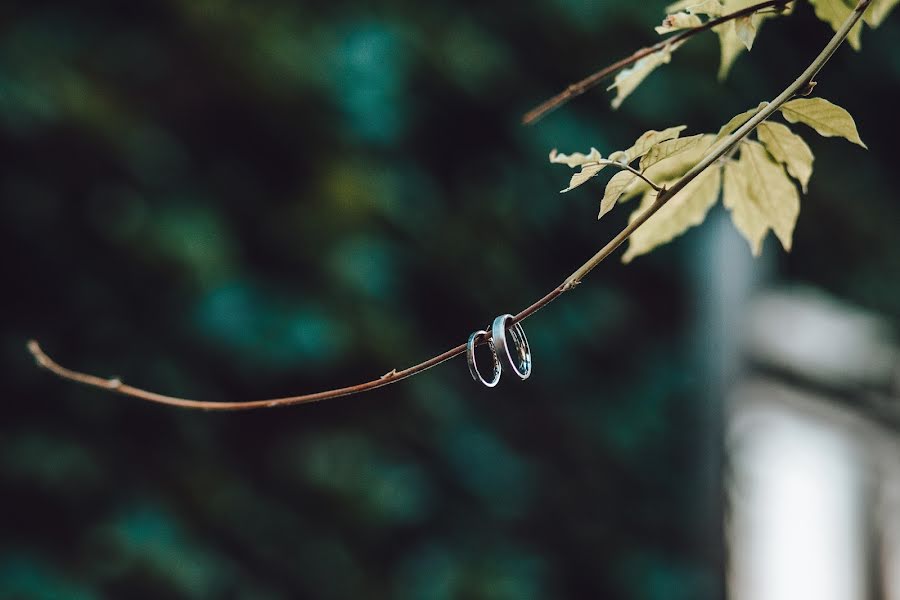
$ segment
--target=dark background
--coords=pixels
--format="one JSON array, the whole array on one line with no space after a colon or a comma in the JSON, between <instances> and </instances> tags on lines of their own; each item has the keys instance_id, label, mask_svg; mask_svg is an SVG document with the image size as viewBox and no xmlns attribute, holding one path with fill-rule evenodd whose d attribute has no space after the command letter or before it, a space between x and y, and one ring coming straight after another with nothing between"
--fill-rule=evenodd
<instances>
[{"instance_id":1,"label":"dark background","mask_svg":"<svg viewBox=\"0 0 900 600\"><path fill-rule=\"evenodd\" d=\"M624 149L644 130L686 123L690 133L714 131L732 115L776 94L801 71L832 35L803 2L793 17L765 24L751 54L740 57L727 83L717 84L718 47L714 34L697 37L613 113L601 88L591 92L531 128L518 125L521 113L568 84L654 40L664 2L339 2L319 3L170 0L146 2L5 2L0 11L0 235L5 323L2 344L3 417L0 421L0 596L20 598L565 598L703 599L723 594L721 390L708 330L730 327L701 309L712 291L701 228L623 268L616 258L602 265L578 288L525 323L536 361L533 378L487 390L472 383L461 358L386 389L314 405L246 413L211 414L161 407L65 383L34 367L24 344L32 336L64 364L162 392L213 400L267 398L357 383L451 348L501 312L517 312L556 285L624 225L631 205L596 222L601 180L560 196L571 172L547 163L548 150ZM820 75L816 93L851 110L870 151L809 134L816 167L789 256L769 237L763 253L776 279L814 285L896 321L900 315L900 209L893 182L900 93L900 22L894 16L878 30L864 33L862 54L843 47Z\"/></svg>"}]
</instances>

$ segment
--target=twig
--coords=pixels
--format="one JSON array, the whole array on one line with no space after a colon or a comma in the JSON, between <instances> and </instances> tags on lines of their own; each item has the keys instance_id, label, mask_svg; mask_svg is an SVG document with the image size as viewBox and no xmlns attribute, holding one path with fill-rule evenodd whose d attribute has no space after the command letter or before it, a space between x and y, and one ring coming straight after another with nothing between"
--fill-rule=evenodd
<instances>
[{"instance_id":1,"label":"twig","mask_svg":"<svg viewBox=\"0 0 900 600\"><path fill-rule=\"evenodd\" d=\"M636 230L691 181L720 158L781 106L808 86L814 77L848 35L851 29L861 17L872 0L860 0L851 14L820 53L800 76L779 95L743 125L717 145L714 150L670 187L660 192L653 204L562 283L514 317L514 323L529 317L564 293L576 287L589 272L605 259ZM61 378L156 403L187 408L223 411L243 410L308 403L363 392L394 383L428 369L465 352L466 345L462 344L419 364L400 371L392 371L377 379L352 386L310 394L266 400L239 402L198 401L159 394L124 384L118 379L106 379L72 370L61 366L44 353L36 341L28 342L28 348L38 364Z\"/></svg>"},{"instance_id":2,"label":"twig","mask_svg":"<svg viewBox=\"0 0 900 600\"><path fill-rule=\"evenodd\" d=\"M595 162L598 164L604 164L610 166L616 167L623 170L627 170L643 180L653 189L658 192L663 191L663 187L650 180L643 172L636 169L625 163L603 159ZM594 164L593 162L586 164Z\"/></svg>"},{"instance_id":3,"label":"twig","mask_svg":"<svg viewBox=\"0 0 900 600\"><path fill-rule=\"evenodd\" d=\"M633 64L644 57L664 49L668 46L688 39L704 31L708 30L721 24L772 7L782 7L796 0L768 0L710 20L698 26L684 30L653 45L638 50L631 55L608 66L569 86L560 93L532 109L523 116L522 121L524 125L533 124L550 112L558 108L570 100L584 93L620 70Z\"/></svg>"}]
</instances>

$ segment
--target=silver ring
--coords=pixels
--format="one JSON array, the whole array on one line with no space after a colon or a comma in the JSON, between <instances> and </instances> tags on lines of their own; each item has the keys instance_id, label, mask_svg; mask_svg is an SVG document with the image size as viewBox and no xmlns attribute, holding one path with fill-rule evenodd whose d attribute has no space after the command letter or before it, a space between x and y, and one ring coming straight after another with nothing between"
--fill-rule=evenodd
<instances>
[{"instance_id":1,"label":"silver ring","mask_svg":"<svg viewBox=\"0 0 900 600\"><path fill-rule=\"evenodd\" d=\"M514 318L511 314L499 315L493 322L492 329L492 340L498 357L504 357L508 360L516 374L523 380L528 378L532 371L532 359L529 345L523 329L519 323L515 323L512 327L506 327ZM512 339L512 353L507 340L507 331Z\"/></svg>"},{"instance_id":2,"label":"silver ring","mask_svg":"<svg viewBox=\"0 0 900 600\"><path fill-rule=\"evenodd\" d=\"M478 330L469 335L467 346L467 360L470 373L475 380L480 382L487 387L493 387L497 385L500 379L501 373L501 367L499 359L497 355L493 340L488 339L488 345L489 345L493 363L493 371L491 380L486 380L481 374L477 366L475 358L475 350L478 339L487 336L487 330Z\"/></svg>"}]
</instances>

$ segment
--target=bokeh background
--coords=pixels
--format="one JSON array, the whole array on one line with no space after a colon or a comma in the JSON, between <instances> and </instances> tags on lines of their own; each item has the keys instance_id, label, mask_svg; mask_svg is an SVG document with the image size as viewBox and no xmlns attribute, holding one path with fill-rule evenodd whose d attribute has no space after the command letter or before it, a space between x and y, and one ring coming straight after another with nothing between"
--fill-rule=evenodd
<instances>
[{"instance_id":1,"label":"bokeh background","mask_svg":"<svg viewBox=\"0 0 900 600\"><path fill-rule=\"evenodd\" d=\"M732 115L773 96L798 74L832 35L803 2L792 18L766 23L751 54L740 57L728 81L717 83L718 43L712 34L695 38L614 113L603 90L594 90L531 128L519 126L520 114L569 83L653 40L665 2L317 2L174 0L121 3L9 1L0 6L0 241L3 251L2 417L0 426L0 596L15 598L555 598L704 599L726 594L726 545L725 345L742 312L722 278L751 270L742 280L813 286L895 324L900 318L900 255L895 142L900 126L900 18L864 35L861 55L843 47L820 75L817 93L851 110L870 150L809 135L817 163L789 256L770 238L757 262L736 237L723 255L720 236L734 236L720 207L702 227L626 267L610 259L576 289L526 322L536 367L527 383L505 380L493 391L474 385L461 358L399 384L359 396L281 410L211 415L156 406L63 382L35 368L24 346L32 336L65 365L188 398L233 400L284 396L364 381L444 351L502 312L516 312L552 288L625 224L630 207L596 221L602 180L561 196L570 171L547 163L548 150L622 149L645 130L685 123L692 133L714 131Z\"/></svg>"}]
</instances>

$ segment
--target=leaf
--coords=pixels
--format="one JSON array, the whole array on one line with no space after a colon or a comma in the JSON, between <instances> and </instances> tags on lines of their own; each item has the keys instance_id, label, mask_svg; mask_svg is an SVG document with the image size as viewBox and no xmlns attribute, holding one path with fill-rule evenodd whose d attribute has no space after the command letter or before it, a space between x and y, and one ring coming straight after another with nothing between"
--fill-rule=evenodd
<instances>
[{"instance_id":1,"label":"leaf","mask_svg":"<svg viewBox=\"0 0 900 600\"><path fill-rule=\"evenodd\" d=\"M628 248L623 257L623 262L629 262L634 258L670 241L692 227L702 223L710 209L715 203L718 197L721 183L721 168L711 167L701 173L673 197L631 235ZM633 223L655 200L656 193L651 191L644 194L641 204L631 215L629 221Z\"/></svg>"},{"instance_id":2,"label":"leaf","mask_svg":"<svg viewBox=\"0 0 900 600\"><path fill-rule=\"evenodd\" d=\"M704 136L702 133L684 138L678 138L665 141L653 146L641 159L640 164L641 171L645 171L646 169L664 159L689 149L697 144Z\"/></svg>"},{"instance_id":3,"label":"leaf","mask_svg":"<svg viewBox=\"0 0 900 600\"><path fill-rule=\"evenodd\" d=\"M671 59L671 54L681 43L677 43L668 46L637 61L632 67L622 70L616 75L613 83L607 90L615 88L617 93L611 104L614 110L619 107L627 96L631 94L650 73L661 65L669 63Z\"/></svg>"},{"instance_id":4,"label":"leaf","mask_svg":"<svg viewBox=\"0 0 900 600\"><path fill-rule=\"evenodd\" d=\"M710 134L705 134L700 137L698 142L677 153L648 166L644 173L648 178L654 181L669 181L681 176L698 163L708 151L714 137ZM651 187L640 179L636 179L625 191L619 201L624 201L641 194Z\"/></svg>"},{"instance_id":5,"label":"leaf","mask_svg":"<svg viewBox=\"0 0 900 600\"><path fill-rule=\"evenodd\" d=\"M792 13L792 6L788 5L780 12L757 13L729 21L712 29L719 36L721 58L718 78L723 81L728 75L736 59L744 49L750 49L761 25L764 20ZM757 0L724 0L723 14L728 14L751 6L757 3Z\"/></svg>"},{"instance_id":6,"label":"leaf","mask_svg":"<svg viewBox=\"0 0 900 600\"><path fill-rule=\"evenodd\" d=\"M604 163L599 151L594 148L587 154L577 152L570 155L558 153L555 149L550 152L549 159L551 163L564 164L572 168L582 166L582 170L572 176L568 187L560 192L567 192L583 184L608 165L608 161L620 162L627 164L642 156L660 142L675 139L687 126L676 126L660 131L650 130L641 135L630 148L624 151L614 152Z\"/></svg>"},{"instance_id":7,"label":"leaf","mask_svg":"<svg viewBox=\"0 0 900 600\"><path fill-rule=\"evenodd\" d=\"M831 25L836 32L850 15L854 11L852 7L845 4L843 0L809 0L814 8L816 16L821 20ZM847 38L848 41L855 50L859 50L861 46L861 41L862 23L858 22L851 30Z\"/></svg>"},{"instance_id":8,"label":"leaf","mask_svg":"<svg viewBox=\"0 0 900 600\"><path fill-rule=\"evenodd\" d=\"M595 148L591 148L591 151L587 154L577 152L570 155L557 153L556 148L550 152L549 159L551 163L564 164L573 168L581 166L581 171L572 175L568 187L562 190L561 193L567 192L583 184L598 173L607 166L607 162L601 163L602 157L599 151Z\"/></svg>"},{"instance_id":9,"label":"leaf","mask_svg":"<svg viewBox=\"0 0 900 600\"><path fill-rule=\"evenodd\" d=\"M846 110L822 98L801 98L787 102L780 109L786 120L792 123L801 122L813 128L821 135L826 137L839 136L844 138L867 149L867 147L860 138L853 118Z\"/></svg>"},{"instance_id":10,"label":"leaf","mask_svg":"<svg viewBox=\"0 0 900 600\"><path fill-rule=\"evenodd\" d=\"M762 122L757 129L757 136L774 159L785 166L789 174L800 182L803 192L807 193L807 185L813 170L814 156L809 147L801 137L795 134L786 126L780 123L772 122Z\"/></svg>"},{"instance_id":11,"label":"leaf","mask_svg":"<svg viewBox=\"0 0 900 600\"><path fill-rule=\"evenodd\" d=\"M658 182L671 180L680 176L697 163L713 141L713 135L701 134L667 141L653 147L641 160L641 171L650 179ZM611 210L619 201L623 201L652 189L647 183L629 171L621 171L612 177L608 183L601 204L599 218Z\"/></svg>"},{"instance_id":12,"label":"leaf","mask_svg":"<svg viewBox=\"0 0 900 600\"><path fill-rule=\"evenodd\" d=\"M702 25L702 21L698 15L685 12L679 12L669 15L663 20L662 25L655 27L655 31L661 35L684 29L693 28Z\"/></svg>"},{"instance_id":13,"label":"leaf","mask_svg":"<svg viewBox=\"0 0 900 600\"><path fill-rule=\"evenodd\" d=\"M583 184L596 175L608 165L604 163L602 164L595 164L583 166L581 171L572 175L570 179L569 186L561 191L561 193L567 192Z\"/></svg>"},{"instance_id":14,"label":"leaf","mask_svg":"<svg viewBox=\"0 0 900 600\"><path fill-rule=\"evenodd\" d=\"M744 49L744 46L737 34L733 21L729 21L712 29L719 36L720 48L720 65L718 73L718 78L720 81L726 79L735 61L739 55Z\"/></svg>"},{"instance_id":15,"label":"leaf","mask_svg":"<svg viewBox=\"0 0 900 600\"><path fill-rule=\"evenodd\" d=\"M704 15L712 17L717 17L723 15L723 6L720 0L681 0L666 7L665 12L669 14L680 11L684 11L691 14Z\"/></svg>"},{"instance_id":16,"label":"leaf","mask_svg":"<svg viewBox=\"0 0 900 600\"><path fill-rule=\"evenodd\" d=\"M761 110L769 103L765 102L761 102L757 107L753 108L734 116L724 125L720 129L714 141L717 142L734 132Z\"/></svg>"},{"instance_id":17,"label":"leaf","mask_svg":"<svg viewBox=\"0 0 900 600\"><path fill-rule=\"evenodd\" d=\"M747 140L742 146L739 160L726 162L723 203L731 212L732 221L741 234L746 238L755 257L760 254L763 240L769 229L773 230L784 248L790 251L793 232L800 209L798 191L782 167L771 159L761 144Z\"/></svg>"},{"instance_id":18,"label":"leaf","mask_svg":"<svg viewBox=\"0 0 900 600\"><path fill-rule=\"evenodd\" d=\"M661 131L650 130L641 135L630 148L624 151L622 159L625 159L626 164L631 162L635 159L644 155L655 145L665 141L677 138L686 127L685 125L667 128Z\"/></svg>"},{"instance_id":19,"label":"leaf","mask_svg":"<svg viewBox=\"0 0 900 600\"><path fill-rule=\"evenodd\" d=\"M757 32L756 25L753 21L751 14L735 19L735 33L738 38L748 50L751 50Z\"/></svg>"},{"instance_id":20,"label":"leaf","mask_svg":"<svg viewBox=\"0 0 900 600\"><path fill-rule=\"evenodd\" d=\"M638 179L636 175L626 170L622 170L614 175L607 184L600 206L600 211L598 215L598 219L610 211L615 205L621 196L625 193L626 189Z\"/></svg>"},{"instance_id":21,"label":"leaf","mask_svg":"<svg viewBox=\"0 0 900 600\"><path fill-rule=\"evenodd\" d=\"M872 28L878 27L884 20L891 11L900 1L900 0L874 0L863 16L864 21Z\"/></svg>"},{"instance_id":22,"label":"leaf","mask_svg":"<svg viewBox=\"0 0 900 600\"><path fill-rule=\"evenodd\" d=\"M549 157L550 163L564 164L572 168L583 165L586 163L595 163L601 160L602 156L598 150L592 147L589 153L585 154L577 152L569 155L560 153L555 149L551 150Z\"/></svg>"}]
</instances>

